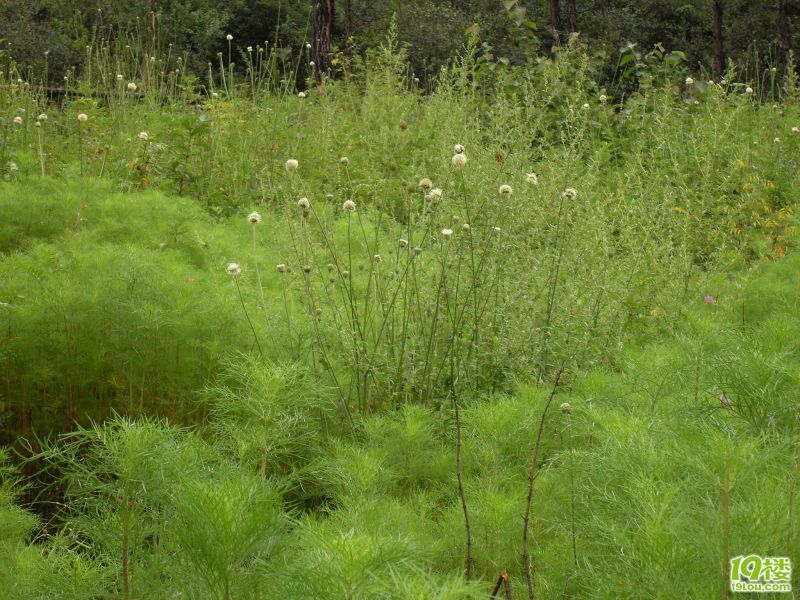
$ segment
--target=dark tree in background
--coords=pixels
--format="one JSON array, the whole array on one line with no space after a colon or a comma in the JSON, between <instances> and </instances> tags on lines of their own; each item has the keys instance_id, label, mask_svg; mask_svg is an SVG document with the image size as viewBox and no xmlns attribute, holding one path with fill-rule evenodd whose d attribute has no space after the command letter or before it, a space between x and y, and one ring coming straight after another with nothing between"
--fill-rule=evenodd
<instances>
[{"instance_id":1,"label":"dark tree in background","mask_svg":"<svg viewBox=\"0 0 800 600\"><path fill-rule=\"evenodd\" d=\"M571 34L579 31L578 25L577 6L576 0L566 0L567 24L568 30Z\"/></svg>"},{"instance_id":2,"label":"dark tree in background","mask_svg":"<svg viewBox=\"0 0 800 600\"><path fill-rule=\"evenodd\" d=\"M789 55L791 48L790 36L789 13L788 0L779 0L778 11L777 27L781 52L782 62L785 69L789 63Z\"/></svg>"},{"instance_id":3,"label":"dark tree in background","mask_svg":"<svg viewBox=\"0 0 800 600\"><path fill-rule=\"evenodd\" d=\"M323 75L330 74L332 66L332 61L334 42L334 0L313 0L312 30L313 40L313 46L312 50L315 66L316 79L319 84L322 80Z\"/></svg>"},{"instance_id":4,"label":"dark tree in background","mask_svg":"<svg viewBox=\"0 0 800 600\"><path fill-rule=\"evenodd\" d=\"M553 38L554 45L558 45L560 42L560 34L562 27L560 5L559 0L548 0L548 5L550 22L550 26Z\"/></svg>"},{"instance_id":5,"label":"dark tree in background","mask_svg":"<svg viewBox=\"0 0 800 600\"><path fill-rule=\"evenodd\" d=\"M714 65L715 75L719 80L723 75L725 70L726 60L723 42L723 9L722 0L713 0L713 20L712 24L714 53Z\"/></svg>"}]
</instances>

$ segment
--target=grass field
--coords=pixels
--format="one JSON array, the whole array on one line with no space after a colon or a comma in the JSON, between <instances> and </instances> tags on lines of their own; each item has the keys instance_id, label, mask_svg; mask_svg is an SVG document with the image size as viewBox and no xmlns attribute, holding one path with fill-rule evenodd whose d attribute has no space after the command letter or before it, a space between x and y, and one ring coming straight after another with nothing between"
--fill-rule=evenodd
<instances>
[{"instance_id":1,"label":"grass field","mask_svg":"<svg viewBox=\"0 0 800 600\"><path fill-rule=\"evenodd\" d=\"M800 569L800 411L800 264L796 216L800 122L794 81L755 90L732 69L722 83L689 79L674 56L654 54L637 66L637 86L598 87L595 63L577 44L527 69L490 65L470 46L432 90L419 90L391 38L349 77L297 93L274 53L256 49L238 71L223 56L204 82L186 73L177 58L100 44L58 103L49 99L36 78L16 71L9 58L0 78L0 438L0 596L11 598L409 598L563 598L730 598L728 562L741 555L788 557Z\"/></svg>"}]
</instances>

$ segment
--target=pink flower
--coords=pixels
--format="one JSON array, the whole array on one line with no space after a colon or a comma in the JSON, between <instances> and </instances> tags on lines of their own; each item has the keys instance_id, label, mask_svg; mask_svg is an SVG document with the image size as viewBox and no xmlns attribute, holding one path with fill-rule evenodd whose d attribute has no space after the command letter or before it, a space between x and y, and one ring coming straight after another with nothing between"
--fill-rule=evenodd
<instances>
[{"instance_id":1,"label":"pink flower","mask_svg":"<svg viewBox=\"0 0 800 600\"><path fill-rule=\"evenodd\" d=\"M708 304L712 304L715 303L715 299L714 297L710 295L706 295L705 297L704 295L704 302Z\"/></svg>"}]
</instances>

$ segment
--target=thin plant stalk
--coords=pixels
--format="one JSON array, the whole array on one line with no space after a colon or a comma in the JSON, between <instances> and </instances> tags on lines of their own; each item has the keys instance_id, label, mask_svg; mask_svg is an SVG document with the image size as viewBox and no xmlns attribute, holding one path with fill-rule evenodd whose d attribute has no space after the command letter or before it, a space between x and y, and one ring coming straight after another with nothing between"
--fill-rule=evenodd
<instances>
[{"instance_id":1,"label":"thin plant stalk","mask_svg":"<svg viewBox=\"0 0 800 600\"><path fill-rule=\"evenodd\" d=\"M247 320L253 334L256 345L259 351L259 355L263 358L263 352L256 332L245 305L238 280L239 279L234 278L234 280L242 307Z\"/></svg>"},{"instance_id":2,"label":"thin plant stalk","mask_svg":"<svg viewBox=\"0 0 800 600\"><path fill-rule=\"evenodd\" d=\"M532 571L531 560L528 551L528 539L530 514L533 497L537 462L541 441L544 426L549 409L557 393L561 377L564 371L563 364L556 373L552 389L541 416L534 449L531 459L528 482L528 491L523 521L522 555L528 590L528 594L529 600L534 600L534 585Z\"/></svg>"}]
</instances>

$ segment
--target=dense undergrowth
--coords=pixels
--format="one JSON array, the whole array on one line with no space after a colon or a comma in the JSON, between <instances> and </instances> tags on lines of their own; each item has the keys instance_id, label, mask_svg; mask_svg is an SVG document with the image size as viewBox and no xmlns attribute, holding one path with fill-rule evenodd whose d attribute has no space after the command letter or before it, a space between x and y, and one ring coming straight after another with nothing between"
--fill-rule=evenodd
<instances>
[{"instance_id":1,"label":"dense undergrowth","mask_svg":"<svg viewBox=\"0 0 800 600\"><path fill-rule=\"evenodd\" d=\"M486 598L503 571L515 598L528 597L527 567L538 598L724 598L726 560L741 553L791 557L800 565L798 546L798 273L794 211L800 132L793 81L786 82L781 104L755 103L746 83L685 80L675 56L650 55L634 95L616 96L594 84L591 61L575 46L526 70L491 67L469 47L430 95L404 80L403 56L388 47L348 81L327 83L297 98L259 69L236 88L220 69L203 89L197 81L168 80L101 47L94 68L72 84L83 93L56 107L7 68L0 90L3 141L0 154L0 413L6 445L0 489L0 591L13 598ZM534 474L527 552L523 554L523 519Z\"/></svg>"}]
</instances>

